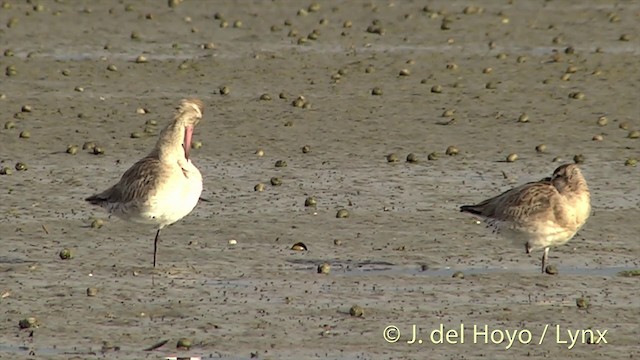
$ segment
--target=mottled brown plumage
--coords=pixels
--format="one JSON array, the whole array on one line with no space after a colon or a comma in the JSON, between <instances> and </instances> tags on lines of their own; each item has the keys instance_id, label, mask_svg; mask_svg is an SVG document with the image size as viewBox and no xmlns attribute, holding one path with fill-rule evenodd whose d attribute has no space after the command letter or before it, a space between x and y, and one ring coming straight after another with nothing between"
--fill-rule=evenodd
<instances>
[{"instance_id":1,"label":"mottled brown plumage","mask_svg":"<svg viewBox=\"0 0 640 360\"><path fill-rule=\"evenodd\" d=\"M590 214L590 195L586 181L577 165L573 164L565 164L555 170L552 177L525 184L507 191L495 197L486 200L475 205L466 205L461 207L461 211L481 216L497 232L524 243L527 252L543 249L542 268L543 273L548 258L548 254L550 246L559 246L569 241L585 223Z\"/></svg>"}]
</instances>

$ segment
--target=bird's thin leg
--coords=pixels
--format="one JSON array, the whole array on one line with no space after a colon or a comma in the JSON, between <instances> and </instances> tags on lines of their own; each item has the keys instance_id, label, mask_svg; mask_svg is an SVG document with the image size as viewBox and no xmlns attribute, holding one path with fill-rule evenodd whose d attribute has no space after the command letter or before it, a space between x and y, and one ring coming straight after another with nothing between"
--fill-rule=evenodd
<instances>
[{"instance_id":1,"label":"bird's thin leg","mask_svg":"<svg viewBox=\"0 0 640 360\"><path fill-rule=\"evenodd\" d=\"M548 261L549 247L545 247L544 250L542 258L542 272L544 275L545 271L546 264Z\"/></svg>"},{"instance_id":2,"label":"bird's thin leg","mask_svg":"<svg viewBox=\"0 0 640 360\"><path fill-rule=\"evenodd\" d=\"M155 269L156 265L157 246L159 239L160 229L158 229L154 240L154 245L153 262L153 266Z\"/></svg>"}]
</instances>

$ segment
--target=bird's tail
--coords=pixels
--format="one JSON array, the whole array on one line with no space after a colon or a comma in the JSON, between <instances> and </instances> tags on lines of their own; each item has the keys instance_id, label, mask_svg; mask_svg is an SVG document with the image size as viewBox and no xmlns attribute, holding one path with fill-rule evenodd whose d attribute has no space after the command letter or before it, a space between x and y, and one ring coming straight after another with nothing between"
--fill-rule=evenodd
<instances>
[{"instance_id":1,"label":"bird's tail","mask_svg":"<svg viewBox=\"0 0 640 360\"><path fill-rule=\"evenodd\" d=\"M461 212L465 212L477 215L481 215L482 213L483 207L479 205L463 205L465 206L461 206L460 209Z\"/></svg>"},{"instance_id":2,"label":"bird's tail","mask_svg":"<svg viewBox=\"0 0 640 360\"><path fill-rule=\"evenodd\" d=\"M107 198L102 194L96 194L89 197L85 198L85 202L86 201L93 205L102 206L107 200Z\"/></svg>"}]
</instances>

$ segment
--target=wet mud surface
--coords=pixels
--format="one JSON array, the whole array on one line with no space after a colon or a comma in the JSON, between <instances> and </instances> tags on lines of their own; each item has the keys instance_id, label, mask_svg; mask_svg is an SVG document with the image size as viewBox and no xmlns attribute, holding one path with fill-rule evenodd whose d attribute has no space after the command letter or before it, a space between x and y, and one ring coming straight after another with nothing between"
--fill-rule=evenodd
<instances>
[{"instance_id":1,"label":"wet mud surface","mask_svg":"<svg viewBox=\"0 0 640 360\"><path fill-rule=\"evenodd\" d=\"M0 356L15 359L156 358L175 355L231 359L416 359L427 355L448 359L577 358L633 358L639 356L640 278L618 276L618 272L640 268L640 192L638 168L627 163L640 157L639 114L640 2L394 1L318 2L319 8L303 2L186 1L172 8L164 1L6 1L0 11L0 77L0 165L13 171L0 177ZM154 229L123 222L85 203L82 199L116 182L124 171L152 148L159 128L169 121L180 98L199 97L206 103L205 115L194 136L203 145L191 153L204 178L204 201L185 219L163 230L156 270L151 267ZM530 255L458 211L460 205L477 202L516 185L549 176L560 163L573 161L575 154L584 156L583 170L592 192L593 217L570 243L550 251L550 262L560 269L557 276L539 274L541 252ZM88 140L99 145L105 153L97 156L81 147ZM39 327L20 330L19 321L33 316ZM439 327L458 336L437 344ZM191 350L176 350L179 338L192 339ZM75 257L62 261L57 254L68 247ZM363 308L363 317L350 316L353 304ZM331 264L330 274L317 274L317 266ZM291 251L296 242L303 242L309 251ZM338 209L348 209L349 218L336 219ZM310 195L318 201L314 208L303 205ZM143 351L162 340L170 340L154 351ZM418 156L417 164L404 161L409 152ZM451 145L459 149L456 156L444 154ZM387 163L390 153L398 154L399 162ZM105 221L101 228L90 226L96 218ZM587 299L588 307L579 309L577 299ZM271 177L281 178L281 186L270 185ZM75 155L66 153L70 145L79 146ZM515 162L504 161L510 153L519 155ZM16 171L17 162L25 163L27 171ZM266 185L263 192L253 191L258 182ZM506 333L520 336L511 345ZM87 297L87 288L97 288L95 296ZM287 161L287 167L274 167L277 160ZM302 95L301 108L291 104ZM465 278L451 276L461 270Z\"/></svg>"}]
</instances>

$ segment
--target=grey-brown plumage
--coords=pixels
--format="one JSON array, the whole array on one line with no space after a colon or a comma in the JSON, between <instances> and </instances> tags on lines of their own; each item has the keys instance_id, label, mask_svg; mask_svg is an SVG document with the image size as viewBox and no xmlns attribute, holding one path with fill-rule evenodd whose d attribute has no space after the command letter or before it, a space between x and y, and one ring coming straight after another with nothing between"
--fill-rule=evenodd
<instances>
[{"instance_id":1,"label":"grey-brown plumage","mask_svg":"<svg viewBox=\"0 0 640 360\"><path fill-rule=\"evenodd\" d=\"M192 163L189 156L192 136L194 128L202 118L203 104L199 99L182 100L173 120L161 132L154 148L151 152L128 169L116 184L104 191L86 198L87 202L105 208L108 212L128 221L155 225L157 229L154 245L153 265L156 265L157 246L161 229L179 220L191 212L198 202L202 189L202 177L199 171Z\"/></svg>"},{"instance_id":2,"label":"grey-brown plumage","mask_svg":"<svg viewBox=\"0 0 640 360\"><path fill-rule=\"evenodd\" d=\"M542 271L544 272L550 246L562 245L570 240L585 223L590 214L590 194L586 181L577 165L573 164L566 164L557 168L551 177L535 182L531 182L509 190L497 196L473 205L462 206L459 210L481 216L497 232L524 244L527 253L544 248L542 260Z\"/></svg>"}]
</instances>

